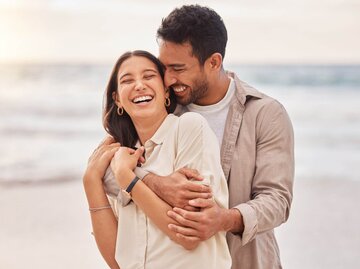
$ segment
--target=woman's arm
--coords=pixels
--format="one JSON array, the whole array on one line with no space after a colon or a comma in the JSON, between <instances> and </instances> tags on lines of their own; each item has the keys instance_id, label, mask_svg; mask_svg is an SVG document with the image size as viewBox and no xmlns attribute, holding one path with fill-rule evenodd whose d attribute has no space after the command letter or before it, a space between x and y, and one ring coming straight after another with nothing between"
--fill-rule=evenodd
<instances>
[{"instance_id":1,"label":"woman's arm","mask_svg":"<svg viewBox=\"0 0 360 269\"><path fill-rule=\"evenodd\" d=\"M131 191L132 199L141 210L154 222L157 227L165 233L168 237L188 250L191 250L196 248L200 242L197 237L192 238L191 235L184 239L177 236L176 233L169 229L169 224L179 224L169 217L166 213L173 208L161 199L149 188L142 182L139 180ZM113 170L117 181L122 189L126 189L135 176L134 172L132 170L136 165L138 160L143 152L143 147L135 151L132 149L121 147L116 153L111 164L112 170Z\"/></svg>"},{"instance_id":2,"label":"woman's arm","mask_svg":"<svg viewBox=\"0 0 360 269\"><path fill-rule=\"evenodd\" d=\"M99 250L109 267L113 269L118 269L120 268L115 259L115 251L117 231L117 221L111 208L108 207L109 203L102 184L102 178L114 154L120 146L118 143L112 143L114 142L112 138L106 138L94 152L89 159L87 168L83 178L83 182L84 188L90 209L103 208L103 209L92 211L90 212L94 236Z\"/></svg>"}]
</instances>

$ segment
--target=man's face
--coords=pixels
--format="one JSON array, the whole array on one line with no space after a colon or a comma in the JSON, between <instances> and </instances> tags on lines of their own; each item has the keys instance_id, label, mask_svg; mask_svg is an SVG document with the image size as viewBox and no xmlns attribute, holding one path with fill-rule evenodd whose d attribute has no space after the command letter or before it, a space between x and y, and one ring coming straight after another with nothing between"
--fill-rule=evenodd
<instances>
[{"instance_id":1,"label":"man's face","mask_svg":"<svg viewBox=\"0 0 360 269\"><path fill-rule=\"evenodd\" d=\"M166 87L170 87L174 90L178 103L182 105L187 105L191 103L202 105L206 105L206 98L208 91L208 83L206 73L204 69L200 64L198 60L192 53L192 47L188 42L181 44L161 40L159 47L159 58L166 68L165 73L165 83Z\"/></svg>"}]
</instances>

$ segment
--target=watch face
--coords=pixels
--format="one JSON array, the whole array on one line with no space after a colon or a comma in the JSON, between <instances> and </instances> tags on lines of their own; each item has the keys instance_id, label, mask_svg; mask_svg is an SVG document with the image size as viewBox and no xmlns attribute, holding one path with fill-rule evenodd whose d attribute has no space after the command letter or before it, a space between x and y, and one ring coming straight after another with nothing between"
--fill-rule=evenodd
<instances>
[{"instance_id":1,"label":"watch face","mask_svg":"<svg viewBox=\"0 0 360 269\"><path fill-rule=\"evenodd\" d=\"M125 190L121 189L122 197L123 198L127 198L131 199L131 194L129 193Z\"/></svg>"}]
</instances>

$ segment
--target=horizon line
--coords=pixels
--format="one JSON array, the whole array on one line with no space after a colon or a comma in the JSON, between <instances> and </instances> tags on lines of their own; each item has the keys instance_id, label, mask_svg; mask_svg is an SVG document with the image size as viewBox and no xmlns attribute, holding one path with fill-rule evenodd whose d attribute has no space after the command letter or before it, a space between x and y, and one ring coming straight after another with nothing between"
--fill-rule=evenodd
<instances>
[{"instance_id":1,"label":"horizon line","mask_svg":"<svg viewBox=\"0 0 360 269\"><path fill-rule=\"evenodd\" d=\"M315 62L311 61L307 62L297 62L293 61L285 62L260 62L256 61L238 62L233 61L231 62L225 62L224 65L227 66L360 66L360 62L334 62L328 61L330 62L321 61ZM115 62L109 61L59 61L53 60L55 61L0 61L0 66L47 66L45 65L54 66L66 65L69 66L79 66L83 65L90 66L90 65L95 66L107 66L115 64Z\"/></svg>"}]
</instances>

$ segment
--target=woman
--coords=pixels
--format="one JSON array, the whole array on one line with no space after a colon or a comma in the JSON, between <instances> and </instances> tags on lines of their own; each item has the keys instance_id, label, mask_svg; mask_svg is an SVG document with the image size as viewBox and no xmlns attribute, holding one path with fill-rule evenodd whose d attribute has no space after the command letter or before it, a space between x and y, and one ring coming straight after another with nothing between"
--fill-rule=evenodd
<instances>
[{"instance_id":1,"label":"woman","mask_svg":"<svg viewBox=\"0 0 360 269\"><path fill-rule=\"evenodd\" d=\"M186 241L167 228L175 221L167 216L167 211L172 208L157 196L141 181L136 177L134 170L139 162L143 162L143 168L158 175L168 175L183 167L196 168L205 179L201 183L211 185L214 198L220 206L227 207L228 197L226 182L220 164L220 155L217 139L207 124L205 119L194 113L187 113L179 117L168 113L174 111L175 103L169 91L165 89L163 80L164 74L163 67L156 57L144 51L136 51L123 54L117 62L112 72L105 97L104 122L105 129L118 143L108 137L91 156L84 177L84 185L90 209L94 233L99 248L104 258L111 268L167 268L171 269L182 268L230 268L231 260L226 243L225 232L220 232L202 243ZM113 208L117 216L112 212L102 181L106 172L105 185L109 195L117 198L117 206ZM124 197L118 191L117 186L131 195L132 202L125 206ZM111 177L111 170L106 171L110 163L114 177ZM134 150L135 145L139 149Z\"/></svg>"}]
</instances>

